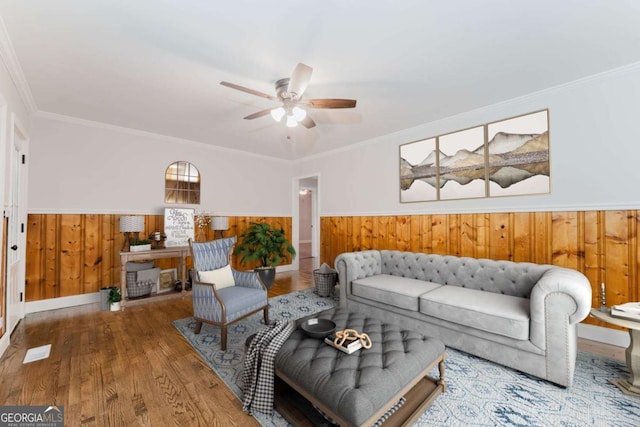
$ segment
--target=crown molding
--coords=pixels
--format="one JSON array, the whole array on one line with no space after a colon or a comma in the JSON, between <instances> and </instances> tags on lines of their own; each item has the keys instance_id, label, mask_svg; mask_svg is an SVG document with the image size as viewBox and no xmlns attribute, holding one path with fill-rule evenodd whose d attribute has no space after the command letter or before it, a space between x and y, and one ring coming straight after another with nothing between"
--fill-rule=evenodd
<instances>
[{"instance_id":1,"label":"crown molding","mask_svg":"<svg viewBox=\"0 0 640 427\"><path fill-rule=\"evenodd\" d=\"M225 152L239 154L263 159L281 163L292 164L293 160L284 159L230 148L187 139L160 134L101 122L39 110L33 113L34 117L46 119L78 125L99 129L126 134L178 144L188 145L220 152Z\"/></svg>"},{"instance_id":2,"label":"crown molding","mask_svg":"<svg viewBox=\"0 0 640 427\"><path fill-rule=\"evenodd\" d=\"M71 209L51 207L29 208L26 214L51 215L164 215L164 208L179 208L194 209L196 215L201 214L220 216L237 217L259 217L282 218L292 218L291 213L273 212L245 212L241 211L237 212L218 211L212 212L204 212L200 205L176 205L174 206L166 204L160 208L136 210L114 209L104 209L98 208L94 209L70 208Z\"/></svg>"},{"instance_id":3,"label":"crown molding","mask_svg":"<svg viewBox=\"0 0 640 427\"><path fill-rule=\"evenodd\" d=\"M536 106L531 106L519 110L521 115L530 111L546 109L546 102L540 103L540 99L548 95L552 95L572 88L586 85L613 77L640 72L640 61L625 65L546 88L516 97L452 115L386 134L380 135L352 144L327 151L296 159L294 163L302 163L321 159L325 157L355 150L374 143L385 143L398 140L397 145L407 143L405 135L415 133L420 133L427 127L433 127L453 130L449 124L460 120L464 121L475 115L479 115L486 111L496 110L502 107L518 107L523 104L528 105L540 104ZM432 135L425 135L424 138L432 137ZM447 131L437 131L443 134ZM497 116L495 120L501 120Z\"/></svg>"},{"instance_id":4,"label":"crown molding","mask_svg":"<svg viewBox=\"0 0 640 427\"><path fill-rule=\"evenodd\" d=\"M38 111L35 101L20 64L18 60L4 23L1 16L0 19L0 57L4 63L17 91L23 102L28 113L33 114Z\"/></svg>"}]
</instances>

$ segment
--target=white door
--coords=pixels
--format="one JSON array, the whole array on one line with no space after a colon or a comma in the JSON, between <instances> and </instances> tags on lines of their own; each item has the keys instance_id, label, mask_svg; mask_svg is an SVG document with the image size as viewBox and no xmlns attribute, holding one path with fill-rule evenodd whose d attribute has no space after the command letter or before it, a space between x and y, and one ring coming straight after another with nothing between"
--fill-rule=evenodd
<instances>
[{"instance_id":1,"label":"white door","mask_svg":"<svg viewBox=\"0 0 640 427\"><path fill-rule=\"evenodd\" d=\"M5 214L8 218L7 261L7 295L7 332L11 333L20 320L24 317L25 309L24 293L25 289L26 221L25 195L26 191L26 155L28 143L26 134L17 121L16 117L12 114L10 125L10 142L8 151L9 175L6 180L8 187L8 204L5 209Z\"/></svg>"}]
</instances>

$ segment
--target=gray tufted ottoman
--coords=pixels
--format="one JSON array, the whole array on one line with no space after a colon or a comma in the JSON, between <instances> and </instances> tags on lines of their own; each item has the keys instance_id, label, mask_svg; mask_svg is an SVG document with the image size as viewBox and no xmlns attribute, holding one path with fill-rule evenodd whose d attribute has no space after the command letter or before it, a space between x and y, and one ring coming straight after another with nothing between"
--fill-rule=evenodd
<instances>
[{"instance_id":1,"label":"gray tufted ottoman","mask_svg":"<svg viewBox=\"0 0 640 427\"><path fill-rule=\"evenodd\" d=\"M362 349L350 355L340 352L320 340L307 337L301 329L296 330L284 344L276 357L276 376L319 409L341 425L370 426L404 396L407 401L383 425L402 425L416 420L439 394L444 391L444 369L445 347L439 340L426 337L417 332L405 329L401 325L383 322L359 313L350 312L346 309L335 309L322 312L310 317L328 318L336 322L338 329L352 328L369 335L373 343L372 349ZM287 405L288 398L277 392L276 397L276 408L293 424L300 424L297 414L292 414L287 407L300 405ZM438 364L440 379L431 378L428 374Z\"/></svg>"}]
</instances>

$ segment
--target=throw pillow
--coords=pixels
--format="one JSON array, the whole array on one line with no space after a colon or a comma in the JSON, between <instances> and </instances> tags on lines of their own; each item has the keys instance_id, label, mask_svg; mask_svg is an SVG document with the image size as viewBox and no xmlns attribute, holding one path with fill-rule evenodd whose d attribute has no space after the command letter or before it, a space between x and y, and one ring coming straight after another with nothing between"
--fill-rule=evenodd
<instances>
[{"instance_id":1,"label":"throw pillow","mask_svg":"<svg viewBox=\"0 0 640 427\"><path fill-rule=\"evenodd\" d=\"M199 271L198 274L201 282L212 283L216 284L216 289L220 289L232 286L235 286L235 283L230 265L228 265L219 269L208 271Z\"/></svg>"}]
</instances>

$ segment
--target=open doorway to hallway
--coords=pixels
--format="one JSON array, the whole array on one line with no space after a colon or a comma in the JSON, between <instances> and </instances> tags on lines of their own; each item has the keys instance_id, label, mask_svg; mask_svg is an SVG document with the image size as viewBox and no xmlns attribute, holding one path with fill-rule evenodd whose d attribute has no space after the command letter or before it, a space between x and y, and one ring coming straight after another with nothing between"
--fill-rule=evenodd
<instances>
[{"instance_id":1,"label":"open doorway to hallway","mask_svg":"<svg viewBox=\"0 0 640 427\"><path fill-rule=\"evenodd\" d=\"M300 260L310 258L312 257L312 201L313 189L303 188L299 190L299 246L299 256Z\"/></svg>"},{"instance_id":2,"label":"open doorway to hallway","mask_svg":"<svg viewBox=\"0 0 640 427\"><path fill-rule=\"evenodd\" d=\"M298 248L297 248L299 264L305 264L308 269L309 264L316 265L319 258L319 236L318 191L318 176L308 176L310 177L299 178L297 187L298 195Z\"/></svg>"}]
</instances>

